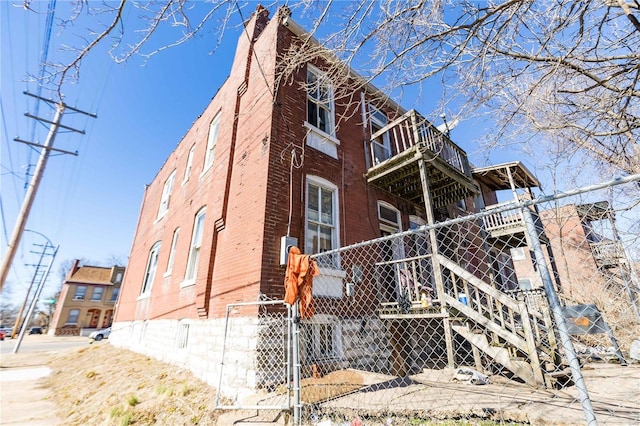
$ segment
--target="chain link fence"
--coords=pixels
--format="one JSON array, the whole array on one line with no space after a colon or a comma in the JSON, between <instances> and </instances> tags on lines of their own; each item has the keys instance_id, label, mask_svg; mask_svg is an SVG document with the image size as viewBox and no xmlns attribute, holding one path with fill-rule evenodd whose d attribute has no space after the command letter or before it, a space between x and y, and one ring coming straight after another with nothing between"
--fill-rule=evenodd
<instances>
[{"instance_id":1,"label":"chain link fence","mask_svg":"<svg viewBox=\"0 0 640 426\"><path fill-rule=\"evenodd\" d=\"M640 258L638 205L618 193L638 191L636 181L531 201L514 203L483 212L314 256L322 273L314 279L313 316L299 321L300 424L312 424L324 421L340 425L358 418L365 424L418 424L422 421L446 419L486 419L501 422L537 423L542 419L573 424L632 424L640 421L640 407L637 384L599 382L598 378L639 378L637 364L628 359L634 342L640 335L638 267Z\"/></svg>"},{"instance_id":2,"label":"chain link fence","mask_svg":"<svg viewBox=\"0 0 640 426\"><path fill-rule=\"evenodd\" d=\"M218 408L289 412L294 424L351 425L413 425L444 421L468 423L487 422L529 424L636 424L640 422L640 347L640 288L638 278L640 255L640 218L638 202L628 195L638 192L637 181L599 186L546 198L503 204L485 211L313 256L321 272L313 281L313 304L302 310L279 301L262 301L227 305L220 373Z\"/></svg>"},{"instance_id":3,"label":"chain link fence","mask_svg":"<svg viewBox=\"0 0 640 426\"><path fill-rule=\"evenodd\" d=\"M290 388L292 373L292 322L291 308L280 300L265 300L256 302L236 303L227 305L227 310L225 320L218 389L223 391L217 393L216 408L230 410L245 409L289 411L292 405Z\"/></svg>"}]
</instances>

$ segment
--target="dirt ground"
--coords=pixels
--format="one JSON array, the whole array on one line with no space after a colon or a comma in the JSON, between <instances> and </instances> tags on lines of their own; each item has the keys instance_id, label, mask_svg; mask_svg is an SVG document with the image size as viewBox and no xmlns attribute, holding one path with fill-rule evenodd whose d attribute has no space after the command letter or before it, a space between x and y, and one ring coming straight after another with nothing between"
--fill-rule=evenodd
<instances>
[{"instance_id":1,"label":"dirt ground","mask_svg":"<svg viewBox=\"0 0 640 426\"><path fill-rule=\"evenodd\" d=\"M39 352L14 356L2 356L2 367L26 367L48 365L52 371L51 375L43 380L56 407L56 413L64 425L203 425L216 425L220 412L214 410L216 391L189 372L136 353L114 347L106 341L58 352Z\"/></svg>"},{"instance_id":2,"label":"dirt ground","mask_svg":"<svg viewBox=\"0 0 640 426\"><path fill-rule=\"evenodd\" d=\"M214 410L216 391L189 372L136 353L112 346L106 341L54 353L48 352L2 357L2 368L48 366L53 373L43 381L56 408L56 414L63 425L222 425L225 413ZM426 418L456 419L454 411L458 410L459 419L469 419L468 414L478 409L502 414L502 423L493 414L480 423L461 421L407 423L414 425L438 424L461 425L508 423L543 425L576 425L587 424L574 387L560 392L539 391L497 382L482 386L451 382L447 377L435 377L448 374L446 370L425 372L411 377L411 381L398 386L390 378L357 371L344 370L337 376L327 375L321 378L304 380L302 392L303 399L317 410L316 423L328 419L327 412L334 421L325 424L340 425L373 407L375 401L383 402L387 409L391 400L394 411L423 412ZM600 425L640 425L640 364L636 363L626 367L614 364L599 364L584 367L583 372ZM313 394L316 387L327 389L327 382L333 382L331 398L321 401ZM363 418L363 425L387 424L388 411L379 417ZM397 418L391 423L395 426L402 424ZM334 416L343 413L340 420Z\"/></svg>"}]
</instances>

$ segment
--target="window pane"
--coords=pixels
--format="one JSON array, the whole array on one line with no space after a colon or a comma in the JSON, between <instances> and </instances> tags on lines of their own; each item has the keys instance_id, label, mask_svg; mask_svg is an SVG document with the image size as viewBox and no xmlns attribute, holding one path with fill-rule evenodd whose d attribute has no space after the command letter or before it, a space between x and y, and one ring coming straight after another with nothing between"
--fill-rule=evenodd
<instances>
[{"instance_id":1,"label":"window pane","mask_svg":"<svg viewBox=\"0 0 640 426\"><path fill-rule=\"evenodd\" d=\"M310 97L317 100L318 98L318 92L317 88L318 84L317 77L312 71L308 70L307 73L307 83L308 89L307 87L309 97Z\"/></svg>"},{"instance_id":2,"label":"window pane","mask_svg":"<svg viewBox=\"0 0 640 426\"><path fill-rule=\"evenodd\" d=\"M321 222L326 224L333 225L333 192L326 189L321 189L322 205L321 214L322 212L322 217Z\"/></svg>"},{"instance_id":3,"label":"window pane","mask_svg":"<svg viewBox=\"0 0 640 426\"><path fill-rule=\"evenodd\" d=\"M318 120L317 127L321 130L327 133L329 133L329 113L326 109L322 108L319 108L318 113Z\"/></svg>"},{"instance_id":4,"label":"window pane","mask_svg":"<svg viewBox=\"0 0 640 426\"><path fill-rule=\"evenodd\" d=\"M120 289L120 287L117 287L113 289L113 292L111 297L111 301L113 302L117 301L118 296Z\"/></svg>"},{"instance_id":5,"label":"window pane","mask_svg":"<svg viewBox=\"0 0 640 426\"><path fill-rule=\"evenodd\" d=\"M305 254L314 254L318 253L318 234L317 225L309 223L307 228Z\"/></svg>"},{"instance_id":6,"label":"window pane","mask_svg":"<svg viewBox=\"0 0 640 426\"><path fill-rule=\"evenodd\" d=\"M328 251L332 249L332 228L328 227L320 226L319 229L320 229L319 252Z\"/></svg>"},{"instance_id":7,"label":"window pane","mask_svg":"<svg viewBox=\"0 0 640 426\"><path fill-rule=\"evenodd\" d=\"M380 218L391 223L398 224L398 216L396 211L386 207L382 205L379 206Z\"/></svg>"},{"instance_id":8,"label":"window pane","mask_svg":"<svg viewBox=\"0 0 640 426\"><path fill-rule=\"evenodd\" d=\"M200 248L201 245L204 227L205 213L203 209L195 218L194 230L190 247L189 257L186 270L185 279L190 280L196 279Z\"/></svg>"},{"instance_id":9,"label":"window pane","mask_svg":"<svg viewBox=\"0 0 640 426\"><path fill-rule=\"evenodd\" d=\"M319 84L318 97L318 101L323 104L328 105L329 103L330 95L329 97L330 91L329 86L325 84Z\"/></svg>"},{"instance_id":10,"label":"window pane","mask_svg":"<svg viewBox=\"0 0 640 426\"><path fill-rule=\"evenodd\" d=\"M95 287L93 290L91 300L94 301L101 301L104 289L101 287Z\"/></svg>"},{"instance_id":11,"label":"window pane","mask_svg":"<svg viewBox=\"0 0 640 426\"><path fill-rule=\"evenodd\" d=\"M317 221L319 220L319 188L314 185L309 184L309 188L308 193L309 198L308 203L308 220Z\"/></svg>"},{"instance_id":12,"label":"window pane","mask_svg":"<svg viewBox=\"0 0 640 426\"><path fill-rule=\"evenodd\" d=\"M205 157L205 163L204 165L205 169L212 165L214 161L215 147L216 147L219 129L220 115L218 114L211 123L208 137L207 150Z\"/></svg>"},{"instance_id":13,"label":"window pane","mask_svg":"<svg viewBox=\"0 0 640 426\"><path fill-rule=\"evenodd\" d=\"M311 100L310 100L306 103L308 104L307 111L308 115L307 116L307 121L314 126L318 127L317 112L318 108L316 104Z\"/></svg>"},{"instance_id":14,"label":"window pane","mask_svg":"<svg viewBox=\"0 0 640 426\"><path fill-rule=\"evenodd\" d=\"M194 237L194 246L198 246L198 248L201 244L203 232L204 216L205 218L204 214L203 214L198 217Z\"/></svg>"}]
</instances>

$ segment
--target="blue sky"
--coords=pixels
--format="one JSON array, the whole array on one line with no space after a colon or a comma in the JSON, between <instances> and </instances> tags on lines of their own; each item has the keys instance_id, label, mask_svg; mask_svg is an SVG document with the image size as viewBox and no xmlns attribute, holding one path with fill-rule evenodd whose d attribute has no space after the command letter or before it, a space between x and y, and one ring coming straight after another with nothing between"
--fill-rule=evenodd
<instances>
[{"instance_id":1,"label":"blue sky","mask_svg":"<svg viewBox=\"0 0 640 426\"><path fill-rule=\"evenodd\" d=\"M82 63L79 82L64 86L65 102L69 105L98 115L96 119L73 113L64 114L63 124L84 130L87 134L59 133L55 143L56 148L79 152L79 156L51 155L26 227L45 235L60 248L43 296L50 296L61 285L60 264L79 257L105 266L111 258L127 259L134 234L145 185L151 182L164 161L211 99L228 74L239 32L240 15L235 11L231 21L236 25L228 29L220 46L210 54L217 41L216 35L205 32L203 36L163 52L146 61L135 58L124 64L115 64L101 47L93 52ZM21 3L2 0L0 4L1 78L1 144L2 244L3 256L25 194L26 169L28 164L35 165L39 153L28 146L12 141L15 136L44 143L48 128L22 115L28 111L35 114L36 100L22 94L25 90L36 94L37 85L29 76L38 75L45 35L47 1L35 1L30 4L36 12L27 11L20 7ZM22 301L34 268L26 265L37 263L34 244L43 244L44 240L38 234L25 232L6 283L3 297ZM452 132L452 139L474 156L475 140L480 137L484 123L463 123ZM48 51L50 63L62 58L61 49L67 44L78 45L73 31L60 34L55 24ZM433 98L420 100L419 104L403 102L404 106L426 114L432 112L439 102L439 89L433 85ZM38 115L51 120L54 110L41 102ZM64 17L68 11L68 3L58 1L57 17ZM159 37L169 40L171 28L162 27ZM484 157L476 152L476 162L483 166ZM258 3L243 11L245 19ZM513 155L501 159L499 154L497 162L515 159ZM77 22L76 27L81 31L86 22ZM50 93L43 89L42 96L49 97ZM126 19L135 20L137 15L132 14Z\"/></svg>"},{"instance_id":2,"label":"blue sky","mask_svg":"<svg viewBox=\"0 0 640 426\"><path fill-rule=\"evenodd\" d=\"M50 157L26 227L45 235L60 248L43 295L51 294L60 285L59 265L66 260L80 258L103 263L114 257L126 260L130 249L145 185L151 182L164 161L211 99L228 74L237 38L237 30L232 29L215 55L210 54L214 40L197 39L153 57L145 64L139 58L118 66L100 49L83 61L79 83L64 87L66 105L97 114L97 119L70 113L65 114L62 123L85 131L85 135L60 131L54 147L79 152L78 156L54 154ZM23 90L37 93L37 85L30 76L38 75L48 2L35 0L31 5L38 13L26 11L5 0L0 2L1 79L0 94L2 102L1 135L2 254L4 254L24 197L27 164L35 165L40 154L26 145L13 141L14 137L43 143L49 127L24 116L25 112L35 113L35 100L22 94ZM44 244L44 239L35 233L26 232L14 260L3 297L22 300L35 269L25 265L37 263L34 244ZM76 42L68 34L58 35L55 24L49 47L49 60L55 62L64 43ZM51 120L54 112L46 103L40 103L38 116ZM52 97L48 90L42 90L43 97Z\"/></svg>"}]
</instances>

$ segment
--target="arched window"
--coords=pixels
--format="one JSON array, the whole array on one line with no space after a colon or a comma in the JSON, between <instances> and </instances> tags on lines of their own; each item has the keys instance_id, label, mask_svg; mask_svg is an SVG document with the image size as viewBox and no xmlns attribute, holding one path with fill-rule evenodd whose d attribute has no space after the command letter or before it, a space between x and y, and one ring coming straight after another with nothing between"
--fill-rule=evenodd
<instances>
[{"instance_id":1,"label":"arched window","mask_svg":"<svg viewBox=\"0 0 640 426\"><path fill-rule=\"evenodd\" d=\"M145 273L141 291L141 295L148 294L151 290L156 272L158 261L159 253L161 245L161 241L157 241L152 247L149 253L148 260Z\"/></svg>"}]
</instances>

